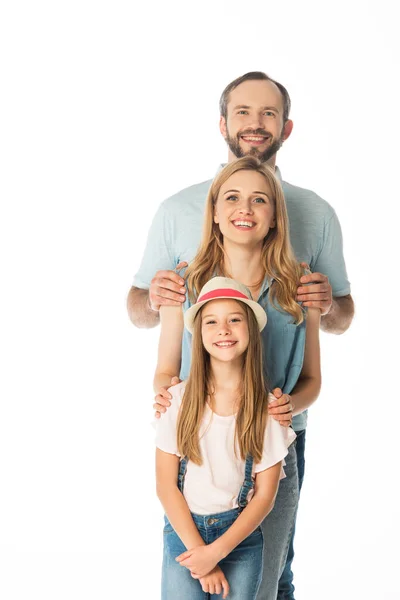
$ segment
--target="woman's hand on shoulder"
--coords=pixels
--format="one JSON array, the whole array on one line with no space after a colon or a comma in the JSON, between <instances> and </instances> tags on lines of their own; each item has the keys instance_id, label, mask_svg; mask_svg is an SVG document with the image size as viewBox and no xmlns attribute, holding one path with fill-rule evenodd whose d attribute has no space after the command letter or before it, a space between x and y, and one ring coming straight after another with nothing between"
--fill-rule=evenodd
<instances>
[{"instance_id":1,"label":"woman's hand on shoulder","mask_svg":"<svg viewBox=\"0 0 400 600\"><path fill-rule=\"evenodd\" d=\"M161 413L165 413L167 409L171 404L170 400L172 396L170 392L168 392L169 387L179 384L182 381L176 376L171 379L171 386L167 387L165 386L161 387L159 391L155 397L155 402L153 405L155 412L155 418L160 418Z\"/></svg>"},{"instance_id":2,"label":"woman's hand on shoulder","mask_svg":"<svg viewBox=\"0 0 400 600\"><path fill-rule=\"evenodd\" d=\"M224 574L219 566L216 566L210 573L203 577L199 579L202 589L205 593L214 594L219 594L223 593L222 599L226 599L230 590L229 584Z\"/></svg>"},{"instance_id":3,"label":"woman's hand on shoulder","mask_svg":"<svg viewBox=\"0 0 400 600\"><path fill-rule=\"evenodd\" d=\"M292 397L288 394L284 394L280 388L275 388L272 392L274 399L273 401L269 402L268 409L268 414L278 421L282 426L289 427L292 423L294 405Z\"/></svg>"}]
</instances>

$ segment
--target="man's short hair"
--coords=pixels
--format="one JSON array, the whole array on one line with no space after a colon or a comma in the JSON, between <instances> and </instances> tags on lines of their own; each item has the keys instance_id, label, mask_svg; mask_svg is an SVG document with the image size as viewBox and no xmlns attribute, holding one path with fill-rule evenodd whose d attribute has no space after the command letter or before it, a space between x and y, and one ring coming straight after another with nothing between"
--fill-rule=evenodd
<instances>
[{"instance_id":1,"label":"man's short hair","mask_svg":"<svg viewBox=\"0 0 400 600\"><path fill-rule=\"evenodd\" d=\"M281 92L283 103L283 119L284 123L288 120L291 106L291 100L288 92L284 86L271 78L263 72L257 71L247 73L228 84L222 93L220 100L220 115L226 119L227 117L227 108L230 93L241 84L246 81L257 80L261 80L270 81L276 85Z\"/></svg>"}]
</instances>

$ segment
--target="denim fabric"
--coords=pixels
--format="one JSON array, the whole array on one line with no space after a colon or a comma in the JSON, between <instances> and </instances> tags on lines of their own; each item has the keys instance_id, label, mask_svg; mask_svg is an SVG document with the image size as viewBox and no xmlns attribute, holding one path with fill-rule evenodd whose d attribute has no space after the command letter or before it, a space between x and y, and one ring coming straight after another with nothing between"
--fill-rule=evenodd
<instances>
[{"instance_id":1,"label":"denim fabric","mask_svg":"<svg viewBox=\"0 0 400 600\"><path fill-rule=\"evenodd\" d=\"M294 526L299 494L297 462L295 442L289 448L289 453L285 458L286 466L284 467L286 478L281 480L274 508L266 518L261 525L264 543L263 552L263 569L261 585L256 600L277 600L279 578L283 571Z\"/></svg>"},{"instance_id":2,"label":"denim fabric","mask_svg":"<svg viewBox=\"0 0 400 600\"><path fill-rule=\"evenodd\" d=\"M294 596L293 573L291 568L294 555L294 541L295 529L294 527L290 543L285 567L279 582L279 588L277 600L295 600ZM305 466L305 437L306 431L304 430L300 432L297 432L297 438L295 442L296 446L297 461L299 482L299 491L300 493L304 478Z\"/></svg>"},{"instance_id":3,"label":"denim fabric","mask_svg":"<svg viewBox=\"0 0 400 600\"><path fill-rule=\"evenodd\" d=\"M261 577L263 545L263 537L259 526L255 531L242 542L225 558L219 564L229 583L230 587L229 600L255 600ZM162 600L218 600L222 599L222 594L210 594L203 592L199 581L191 577L189 570L175 561L176 557L186 550L186 548L165 516L163 565L162 574ZM192 515L199 532L206 544L210 544L228 530L241 512L238 508L233 510L213 515Z\"/></svg>"}]
</instances>

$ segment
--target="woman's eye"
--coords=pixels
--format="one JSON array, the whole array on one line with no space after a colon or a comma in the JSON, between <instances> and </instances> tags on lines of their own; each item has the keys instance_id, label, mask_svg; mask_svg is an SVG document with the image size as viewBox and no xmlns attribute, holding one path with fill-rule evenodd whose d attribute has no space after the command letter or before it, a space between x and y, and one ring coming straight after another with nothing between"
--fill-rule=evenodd
<instances>
[{"instance_id":1,"label":"woman's eye","mask_svg":"<svg viewBox=\"0 0 400 600\"><path fill-rule=\"evenodd\" d=\"M257 203L265 203L265 199L261 197L258 197L254 199L254 202Z\"/></svg>"},{"instance_id":2,"label":"woman's eye","mask_svg":"<svg viewBox=\"0 0 400 600\"><path fill-rule=\"evenodd\" d=\"M232 195L228 197L227 196L226 200L231 201L235 201L237 200L237 196L233 195Z\"/></svg>"}]
</instances>

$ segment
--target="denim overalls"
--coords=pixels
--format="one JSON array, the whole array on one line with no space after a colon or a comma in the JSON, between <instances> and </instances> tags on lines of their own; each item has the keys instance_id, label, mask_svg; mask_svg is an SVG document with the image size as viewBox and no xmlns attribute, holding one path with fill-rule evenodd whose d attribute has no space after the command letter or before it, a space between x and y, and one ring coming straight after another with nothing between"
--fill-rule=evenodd
<instances>
[{"instance_id":1,"label":"denim overalls","mask_svg":"<svg viewBox=\"0 0 400 600\"><path fill-rule=\"evenodd\" d=\"M218 563L230 585L229 600L255 600L261 580L262 568L263 542L261 528L257 527L255 531L244 540L224 559ZM210 594L203 592L200 582L192 577L189 570L176 562L175 558L184 552L186 548L165 516L163 565L162 572L162 600L216 600L222 598L222 594ZM192 513L193 520L202 538L207 545L214 541L227 531L247 504L247 496L254 486L252 475L253 458L248 456L246 460L244 480L238 495L238 508L220 513L208 515L200 515ZM187 458L183 458L180 463L178 478L178 488L183 493L184 481L188 462Z\"/></svg>"}]
</instances>

